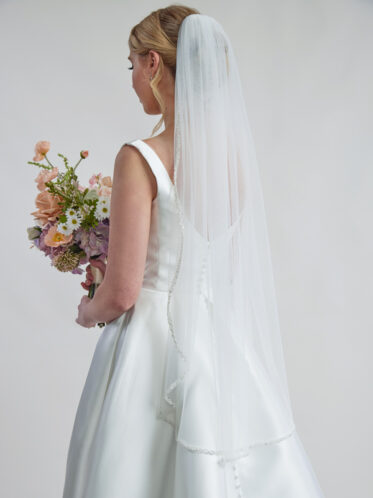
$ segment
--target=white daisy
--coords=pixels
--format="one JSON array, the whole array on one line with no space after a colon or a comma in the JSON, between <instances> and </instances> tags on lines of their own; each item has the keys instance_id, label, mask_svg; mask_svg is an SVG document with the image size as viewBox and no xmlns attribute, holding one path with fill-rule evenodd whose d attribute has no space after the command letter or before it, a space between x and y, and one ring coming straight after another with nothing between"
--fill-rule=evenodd
<instances>
[{"instance_id":1,"label":"white daisy","mask_svg":"<svg viewBox=\"0 0 373 498\"><path fill-rule=\"evenodd\" d=\"M75 216L80 217L80 213L74 209L73 208L69 208L65 213L67 217L73 217Z\"/></svg>"},{"instance_id":2,"label":"white daisy","mask_svg":"<svg viewBox=\"0 0 373 498\"><path fill-rule=\"evenodd\" d=\"M75 214L72 216L68 216L66 224L73 230L74 230L80 227L81 221L80 217L79 217Z\"/></svg>"},{"instance_id":3,"label":"white daisy","mask_svg":"<svg viewBox=\"0 0 373 498\"><path fill-rule=\"evenodd\" d=\"M96 207L96 211L95 214L98 220L103 220L101 219L109 218L110 214L110 204L102 203L98 203Z\"/></svg>"},{"instance_id":4,"label":"white daisy","mask_svg":"<svg viewBox=\"0 0 373 498\"><path fill-rule=\"evenodd\" d=\"M65 235L69 235L72 233L73 229L68 223L59 223L57 226L57 231Z\"/></svg>"},{"instance_id":5,"label":"white daisy","mask_svg":"<svg viewBox=\"0 0 373 498\"><path fill-rule=\"evenodd\" d=\"M98 205L106 205L110 206L110 196L100 196L98 201Z\"/></svg>"}]
</instances>

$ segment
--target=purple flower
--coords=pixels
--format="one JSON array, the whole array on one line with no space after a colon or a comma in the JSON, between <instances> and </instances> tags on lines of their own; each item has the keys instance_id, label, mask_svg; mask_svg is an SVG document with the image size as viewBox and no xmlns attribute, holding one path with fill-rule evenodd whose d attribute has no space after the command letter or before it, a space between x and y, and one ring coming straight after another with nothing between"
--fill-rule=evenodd
<instances>
[{"instance_id":1,"label":"purple flower","mask_svg":"<svg viewBox=\"0 0 373 498\"><path fill-rule=\"evenodd\" d=\"M98 258L105 262L108 254L109 230L109 219L104 219L94 228L90 228L88 231L82 228L79 228L75 231L72 243L68 245L75 244L85 252L85 256L81 257L79 261L79 266L71 271L71 273L80 275L85 272L80 266L89 263L89 259L93 256L98 256ZM54 257L62 252L66 251L66 246L51 247L45 244L44 239L49 230L55 223L53 222L48 222L42 229L39 237L32 240L33 244L47 256L52 260Z\"/></svg>"},{"instance_id":2,"label":"purple flower","mask_svg":"<svg viewBox=\"0 0 373 498\"><path fill-rule=\"evenodd\" d=\"M41 232L39 237L33 240L34 245L43 252L44 252L45 256L49 256L51 260L57 255L62 252L66 251L65 247L61 246L55 247L51 247L45 244L44 239L50 228L52 226L56 223L53 222L48 222L43 228Z\"/></svg>"},{"instance_id":3,"label":"purple flower","mask_svg":"<svg viewBox=\"0 0 373 498\"><path fill-rule=\"evenodd\" d=\"M99 222L97 226L88 230L81 228L77 230L74 236L74 241L86 254L86 256L80 259L80 264L88 263L90 258L93 256L100 256L100 259L104 260L107 256L108 252L109 232L109 224L107 219Z\"/></svg>"}]
</instances>

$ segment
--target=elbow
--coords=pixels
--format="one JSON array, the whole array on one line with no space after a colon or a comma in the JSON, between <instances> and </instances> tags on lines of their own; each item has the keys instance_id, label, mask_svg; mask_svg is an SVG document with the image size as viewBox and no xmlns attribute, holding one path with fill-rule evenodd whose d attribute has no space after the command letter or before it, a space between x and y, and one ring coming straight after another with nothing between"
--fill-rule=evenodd
<instances>
[{"instance_id":1,"label":"elbow","mask_svg":"<svg viewBox=\"0 0 373 498\"><path fill-rule=\"evenodd\" d=\"M127 291L122 293L118 293L114 301L114 306L116 310L122 313L132 308L135 303L137 299L138 292L132 292L127 290Z\"/></svg>"}]
</instances>

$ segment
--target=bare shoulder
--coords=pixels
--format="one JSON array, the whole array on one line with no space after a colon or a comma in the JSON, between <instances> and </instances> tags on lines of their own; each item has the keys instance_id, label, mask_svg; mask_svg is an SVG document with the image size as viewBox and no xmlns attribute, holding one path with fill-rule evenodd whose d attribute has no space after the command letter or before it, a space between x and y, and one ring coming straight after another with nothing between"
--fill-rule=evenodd
<instances>
[{"instance_id":1,"label":"bare shoulder","mask_svg":"<svg viewBox=\"0 0 373 498\"><path fill-rule=\"evenodd\" d=\"M158 156L168 172L170 177L173 179L174 161L174 146L173 137L160 134L159 136L152 137L141 140L152 147L155 152Z\"/></svg>"},{"instance_id":2,"label":"bare shoulder","mask_svg":"<svg viewBox=\"0 0 373 498\"><path fill-rule=\"evenodd\" d=\"M147 161L138 149L130 144L124 144L119 150L115 159L114 174L114 181L116 178L124 180L134 188L136 189L136 192L146 195L150 193L152 201L156 197L157 189L156 179Z\"/></svg>"}]
</instances>

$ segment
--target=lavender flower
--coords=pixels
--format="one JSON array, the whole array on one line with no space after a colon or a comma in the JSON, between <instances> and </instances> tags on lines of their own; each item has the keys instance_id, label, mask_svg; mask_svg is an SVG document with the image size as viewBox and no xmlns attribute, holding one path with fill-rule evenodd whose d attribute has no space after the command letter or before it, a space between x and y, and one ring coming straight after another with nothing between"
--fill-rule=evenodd
<instances>
[{"instance_id":1,"label":"lavender flower","mask_svg":"<svg viewBox=\"0 0 373 498\"><path fill-rule=\"evenodd\" d=\"M49 222L44 225L40 234L39 238L33 239L33 244L45 254L45 256L49 256L51 260L56 256L62 252L63 252L67 249L62 246L54 247L50 247L44 243L44 239L50 228L55 222ZM51 265L53 266L52 261Z\"/></svg>"},{"instance_id":2,"label":"lavender flower","mask_svg":"<svg viewBox=\"0 0 373 498\"><path fill-rule=\"evenodd\" d=\"M93 256L100 256L100 259L104 260L107 256L108 252L109 232L109 225L108 220L103 220L97 224L97 226L88 230L88 231L82 228L77 229L74 235L74 242L85 252L86 256L80 259L80 264L88 263L90 258Z\"/></svg>"}]
</instances>

